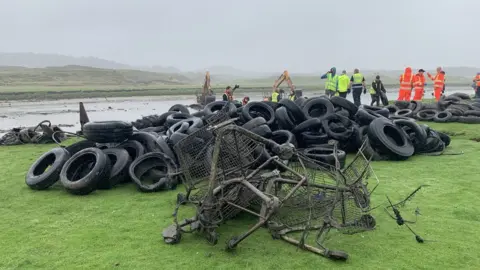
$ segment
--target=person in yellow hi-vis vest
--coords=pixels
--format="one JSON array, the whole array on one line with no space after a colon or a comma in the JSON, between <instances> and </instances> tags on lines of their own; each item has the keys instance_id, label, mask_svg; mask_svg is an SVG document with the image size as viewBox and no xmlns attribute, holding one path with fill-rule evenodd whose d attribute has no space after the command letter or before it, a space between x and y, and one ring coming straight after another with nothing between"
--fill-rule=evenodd
<instances>
[{"instance_id":1,"label":"person in yellow hi-vis vest","mask_svg":"<svg viewBox=\"0 0 480 270\"><path fill-rule=\"evenodd\" d=\"M275 103L279 102L279 89L275 89L272 93L271 98L271 102L275 102Z\"/></svg>"},{"instance_id":2,"label":"person in yellow hi-vis vest","mask_svg":"<svg viewBox=\"0 0 480 270\"><path fill-rule=\"evenodd\" d=\"M338 96L345 98L346 98L348 93L349 93L349 88L350 78L347 76L346 71L347 70L343 70L341 75L338 78L338 87L337 91L335 95Z\"/></svg>"},{"instance_id":3,"label":"person in yellow hi-vis vest","mask_svg":"<svg viewBox=\"0 0 480 270\"><path fill-rule=\"evenodd\" d=\"M338 77L339 77L336 73L336 68L334 67L333 66L330 70L323 75L322 74L321 79L327 79L325 87L325 95L327 95L329 97L333 96L336 92L338 87Z\"/></svg>"}]
</instances>

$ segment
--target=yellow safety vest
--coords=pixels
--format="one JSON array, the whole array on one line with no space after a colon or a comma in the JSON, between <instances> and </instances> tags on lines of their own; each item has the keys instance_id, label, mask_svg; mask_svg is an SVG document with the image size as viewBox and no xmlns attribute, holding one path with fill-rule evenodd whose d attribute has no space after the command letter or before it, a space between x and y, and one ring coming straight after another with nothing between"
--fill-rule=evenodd
<instances>
[{"instance_id":1,"label":"yellow safety vest","mask_svg":"<svg viewBox=\"0 0 480 270\"><path fill-rule=\"evenodd\" d=\"M355 73L357 74L353 74L353 84L362 84L364 78L362 74L360 73Z\"/></svg>"},{"instance_id":2,"label":"yellow safety vest","mask_svg":"<svg viewBox=\"0 0 480 270\"><path fill-rule=\"evenodd\" d=\"M295 95L290 95L289 98L290 100L294 101L296 97Z\"/></svg>"},{"instance_id":3,"label":"yellow safety vest","mask_svg":"<svg viewBox=\"0 0 480 270\"><path fill-rule=\"evenodd\" d=\"M326 89L329 90L336 91L337 87L338 79L338 75L332 76L331 72L330 74L329 72L327 75L327 80Z\"/></svg>"},{"instance_id":4,"label":"yellow safety vest","mask_svg":"<svg viewBox=\"0 0 480 270\"><path fill-rule=\"evenodd\" d=\"M277 101L278 103L278 99L279 93L275 92L273 92L271 98L272 96L271 100L272 99L271 101L276 103Z\"/></svg>"},{"instance_id":5,"label":"yellow safety vest","mask_svg":"<svg viewBox=\"0 0 480 270\"><path fill-rule=\"evenodd\" d=\"M377 93L376 92L373 87L370 87L369 92L372 96L373 95Z\"/></svg>"},{"instance_id":6,"label":"yellow safety vest","mask_svg":"<svg viewBox=\"0 0 480 270\"><path fill-rule=\"evenodd\" d=\"M338 81L338 91L341 92L347 92L349 83L350 81L349 77L345 74L339 76Z\"/></svg>"}]
</instances>

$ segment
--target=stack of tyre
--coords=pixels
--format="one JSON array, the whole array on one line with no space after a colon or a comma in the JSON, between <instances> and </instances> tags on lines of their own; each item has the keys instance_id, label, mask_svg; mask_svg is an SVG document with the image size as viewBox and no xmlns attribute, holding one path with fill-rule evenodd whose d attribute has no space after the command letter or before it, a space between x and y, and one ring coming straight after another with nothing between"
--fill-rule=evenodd
<instances>
[{"instance_id":1,"label":"stack of tyre","mask_svg":"<svg viewBox=\"0 0 480 270\"><path fill-rule=\"evenodd\" d=\"M450 139L447 135L417 123L414 119L390 113L392 108L365 106L358 107L346 99L339 97L328 98L323 96L307 99L300 97L294 101L284 99L277 103L265 101L248 103L244 107L240 104L217 101L211 103L193 113L184 105L177 104L161 115L145 117L132 123L117 121L93 122L85 124L83 131L86 140L75 143L67 147L54 148L41 156L31 167L26 176L26 183L33 189L47 189L59 180L66 190L74 194L88 194L97 189L110 189L122 183L133 182L141 192L149 192L172 189L180 182L181 169L178 160L178 154L173 151L175 145L200 129L221 110L227 111L228 116L237 118L236 124L252 132L281 144L290 142L306 156L328 166L334 166L337 156L341 165L345 164L346 153L353 153L362 148L367 156L375 160L404 160L416 153L440 152L449 144ZM260 154L259 161L268 159L271 154L266 150ZM333 140L337 142L336 154L332 145Z\"/></svg>"},{"instance_id":2,"label":"stack of tyre","mask_svg":"<svg viewBox=\"0 0 480 270\"><path fill-rule=\"evenodd\" d=\"M80 141L67 147L57 147L43 154L31 167L26 176L26 183L31 189L42 190L49 188L59 180L65 189L72 194L81 195L86 195L98 189L110 189L120 184L130 182L135 183L141 192L151 192L176 188L179 181L177 164L173 153L165 138L155 136L151 133L135 131L130 123L119 121L108 121L104 122L93 122L85 124L83 132L87 140Z\"/></svg>"},{"instance_id":3,"label":"stack of tyre","mask_svg":"<svg viewBox=\"0 0 480 270\"><path fill-rule=\"evenodd\" d=\"M412 118L422 121L431 121L441 123L456 122L470 124L480 124L480 99L471 99L469 95L462 93L454 93L454 94L441 98L438 102L432 103L423 103L419 101L413 101L409 102L405 101L397 101L392 105L387 106L389 110L393 115L398 116Z\"/></svg>"}]
</instances>

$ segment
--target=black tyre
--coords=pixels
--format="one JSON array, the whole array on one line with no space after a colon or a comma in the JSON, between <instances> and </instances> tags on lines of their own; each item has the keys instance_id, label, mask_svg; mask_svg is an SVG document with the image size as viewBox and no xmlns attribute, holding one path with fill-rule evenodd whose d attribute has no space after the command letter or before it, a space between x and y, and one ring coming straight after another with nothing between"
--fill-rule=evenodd
<instances>
[{"instance_id":1,"label":"black tyre","mask_svg":"<svg viewBox=\"0 0 480 270\"><path fill-rule=\"evenodd\" d=\"M297 147L297 142L295 137L292 132L291 132L287 130L279 130L272 132L272 135L271 140L272 140L278 144L285 144L289 143Z\"/></svg>"},{"instance_id":2,"label":"black tyre","mask_svg":"<svg viewBox=\"0 0 480 270\"><path fill-rule=\"evenodd\" d=\"M174 189L178 183L178 177L170 175L177 173L177 168L174 162L169 157L162 153L155 152L153 153L148 153L138 158L137 160L133 161L129 168L129 173L130 177L137 187L142 192L157 192L155 191Z\"/></svg>"},{"instance_id":3,"label":"black tyre","mask_svg":"<svg viewBox=\"0 0 480 270\"><path fill-rule=\"evenodd\" d=\"M446 147L450 145L451 141L451 140L450 136L442 132L437 131L437 133L442 141L443 141Z\"/></svg>"},{"instance_id":4,"label":"black tyre","mask_svg":"<svg viewBox=\"0 0 480 270\"><path fill-rule=\"evenodd\" d=\"M399 109L398 107L392 104L388 105L384 108L388 109L389 113L391 114L395 114Z\"/></svg>"},{"instance_id":5,"label":"black tyre","mask_svg":"<svg viewBox=\"0 0 480 270\"><path fill-rule=\"evenodd\" d=\"M137 141L143 145L145 149L146 152L155 152L159 151L159 147L157 143L156 142L157 138L151 134L150 133L142 132L136 132L128 139Z\"/></svg>"},{"instance_id":6,"label":"black tyre","mask_svg":"<svg viewBox=\"0 0 480 270\"><path fill-rule=\"evenodd\" d=\"M183 113L175 113L168 116L166 122L166 126L170 128L171 127L177 123L191 118L193 117L192 115Z\"/></svg>"},{"instance_id":7,"label":"black tyre","mask_svg":"<svg viewBox=\"0 0 480 270\"><path fill-rule=\"evenodd\" d=\"M117 146L117 148L125 149L128 153L132 160L132 161L136 159L145 153L145 148L140 142L133 140L129 140Z\"/></svg>"},{"instance_id":8,"label":"black tyre","mask_svg":"<svg viewBox=\"0 0 480 270\"><path fill-rule=\"evenodd\" d=\"M457 121L460 123L471 124L480 124L480 117L472 116L460 116Z\"/></svg>"},{"instance_id":9,"label":"black tyre","mask_svg":"<svg viewBox=\"0 0 480 270\"><path fill-rule=\"evenodd\" d=\"M413 113L414 112L410 109L402 109L400 110L395 113L395 116L410 117L412 117Z\"/></svg>"},{"instance_id":10,"label":"black tyre","mask_svg":"<svg viewBox=\"0 0 480 270\"><path fill-rule=\"evenodd\" d=\"M297 104L301 109L302 107L307 100L307 99L304 98L304 97L300 97L294 100L295 104Z\"/></svg>"},{"instance_id":11,"label":"black tyre","mask_svg":"<svg viewBox=\"0 0 480 270\"><path fill-rule=\"evenodd\" d=\"M334 167L336 166L336 162L334 152L335 151L331 148L311 147L304 150L304 154L309 158L322 163L327 164ZM346 154L345 152L341 150L337 150L337 156L339 161L340 167L342 169L345 165L346 158Z\"/></svg>"},{"instance_id":12,"label":"black tyre","mask_svg":"<svg viewBox=\"0 0 480 270\"><path fill-rule=\"evenodd\" d=\"M115 186L120 183L124 183L130 181L129 177L128 170L132 160L127 150L120 148L111 148L105 149L103 151L109 159L112 167L111 166L110 176L100 180L98 184L98 189L109 189Z\"/></svg>"},{"instance_id":13,"label":"black tyre","mask_svg":"<svg viewBox=\"0 0 480 270\"><path fill-rule=\"evenodd\" d=\"M77 142L70 145L64 148L70 153L70 157L71 156L82 150L86 148L95 147L96 147L96 143L92 141L87 140L84 140Z\"/></svg>"},{"instance_id":14,"label":"black tyre","mask_svg":"<svg viewBox=\"0 0 480 270\"><path fill-rule=\"evenodd\" d=\"M178 132L179 133L189 134L193 133L203 127L203 121L199 118L194 117L196 118L192 118L180 121L170 127L167 131L166 136L170 136L174 133Z\"/></svg>"},{"instance_id":15,"label":"black tyre","mask_svg":"<svg viewBox=\"0 0 480 270\"><path fill-rule=\"evenodd\" d=\"M192 116L201 118L202 117L206 115L204 111L202 110L200 111L198 111L191 114Z\"/></svg>"},{"instance_id":16,"label":"black tyre","mask_svg":"<svg viewBox=\"0 0 480 270\"><path fill-rule=\"evenodd\" d=\"M463 115L464 116L471 116L480 117L480 110L468 110L464 112Z\"/></svg>"},{"instance_id":17,"label":"black tyre","mask_svg":"<svg viewBox=\"0 0 480 270\"><path fill-rule=\"evenodd\" d=\"M358 110L358 108L355 104L344 98L337 96L332 96L330 100L332 104L336 107L340 107L346 110L350 113L350 117L354 117Z\"/></svg>"},{"instance_id":18,"label":"black tyre","mask_svg":"<svg viewBox=\"0 0 480 270\"><path fill-rule=\"evenodd\" d=\"M207 116L215 113L218 111L222 110L227 103L226 101L215 101L206 105L204 109L205 115L207 115ZM228 114L231 115L235 114L237 110L236 106L232 103L230 102L228 106Z\"/></svg>"},{"instance_id":19,"label":"black tyre","mask_svg":"<svg viewBox=\"0 0 480 270\"><path fill-rule=\"evenodd\" d=\"M267 125L261 125L252 129L251 132L255 133L256 134L265 138L271 138L272 134L272 132L269 126Z\"/></svg>"},{"instance_id":20,"label":"black tyre","mask_svg":"<svg viewBox=\"0 0 480 270\"><path fill-rule=\"evenodd\" d=\"M93 141L99 143L115 143L122 142L128 139L128 137L132 135L133 131L133 126L129 123L121 121L101 121L99 122L90 122L85 124L83 128L83 134L88 140Z\"/></svg>"},{"instance_id":21,"label":"black tyre","mask_svg":"<svg viewBox=\"0 0 480 270\"><path fill-rule=\"evenodd\" d=\"M250 120L243 125L242 126L244 129L251 130L259 126L267 124L267 121L262 117L257 117Z\"/></svg>"},{"instance_id":22,"label":"black tyre","mask_svg":"<svg viewBox=\"0 0 480 270\"><path fill-rule=\"evenodd\" d=\"M244 120L245 121L249 121L253 119L253 118L262 117L267 121L267 125L271 125L274 123L275 119L275 114L273 108L264 103L260 102L258 102L252 101L254 102L250 102L243 107L242 112L242 116Z\"/></svg>"},{"instance_id":23,"label":"black tyre","mask_svg":"<svg viewBox=\"0 0 480 270\"><path fill-rule=\"evenodd\" d=\"M327 144L330 138L329 137L326 133L316 132L307 131L302 133L298 136L299 138L297 142L297 143L300 148L305 148L310 147L314 145L325 144Z\"/></svg>"},{"instance_id":24,"label":"black tyre","mask_svg":"<svg viewBox=\"0 0 480 270\"><path fill-rule=\"evenodd\" d=\"M405 109L409 108L410 104L410 102L406 101L396 101L395 100L394 105L400 109Z\"/></svg>"},{"instance_id":25,"label":"black tyre","mask_svg":"<svg viewBox=\"0 0 480 270\"><path fill-rule=\"evenodd\" d=\"M441 111L443 112L438 112L434 115L433 120L435 122L443 123L450 122L453 116L451 112L449 111Z\"/></svg>"},{"instance_id":26,"label":"black tyre","mask_svg":"<svg viewBox=\"0 0 480 270\"><path fill-rule=\"evenodd\" d=\"M422 102L418 101L411 101L411 103L413 106L412 113L412 117L416 117L417 113L425 108L424 107L424 106Z\"/></svg>"},{"instance_id":27,"label":"black tyre","mask_svg":"<svg viewBox=\"0 0 480 270\"><path fill-rule=\"evenodd\" d=\"M373 161L377 161L388 160L388 157L384 156L380 154L376 151L371 144L370 140L366 136L365 144L362 150L363 153L367 159L371 159Z\"/></svg>"},{"instance_id":28,"label":"black tyre","mask_svg":"<svg viewBox=\"0 0 480 270\"><path fill-rule=\"evenodd\" d=\"M459 98L463 100L469 100L471 99L470 95L463 93L459 92L455 92L457 93L454 93L448 96L450 97L454 96Z\"/></svg>"},{"instance_id":29,"label":"black tyre","mask_svg":"<svg viewBox=\"0 0 480 270\"><path fill-rule=\"evenodd\" d=\"M292 130L295 126L295 124L293 118L288 112L287 108L285 107L280 107L275 111L275 115L278 125L278 127L281 129L288 130Z\"/></svg>"},{"instance_id":30,"label":"black tyre","mask_svg":"<svg viewBox=\"0 0 480 270\"><path fill-rule=\"evenodd\" d=\"M322 121L322 125L323 129L330 138L340 141L345 141L349 139L353 132L353 124L350 119L336 114L332 114L325 117Z\"/></svg>"},{"instance_id":31,"label":"black tyre","mask_svg":"<svg viewBox=\"0 0 480 270\"><path fill-rule=\"evenodd\" d=\"M412 144L407 137L406 133L392 122L389 120L384 118L380 118L374 120L369 126L368 133L368 137L374 148L380 150L380 154L387 154L394 159L406 159L414 154L414 148Z\"/></svg>"},{"instance_id":32,"label":"black tyre","mask_svg":"<svg viewBox=\"0 0 480 270\"><path fill-rule=\"evenodd\" d=\"M35 161L28 171L26 175L25 180L26 184L32 189L37 190L43 190L48 188L57 182L59 178L60 173L64 165L71 156L69 152L65 148L57 147L45 153L39 158Z\"/></svg>"},{"instance_id":33,"label":"black tyre","mask_svg":"<svg viewBox=\"0 0 480 270\"><path fill-rule=\"evenodd\" d=\"M330 100L322 98L314 98L316 99L311 99L307 101L304 105L302 109L304 114L307 118L323 118L333 113L334 113L334 107Z\"/></svg>"},{"instance_id":34,"label":"black tyre","mask_svg":"<svg viewBox=\"0 0 480 270\"><path fill-rule=\"evenodd\" d=\"M75 154L66 162L61 171L60 176L60 180L65 189L71 194L82 195L86 195L97 189L98 184L101 180L109 177L111 169L110 161L106 154L102 150L95 148L87 148Z\"/></svg>"},{"instance_id":35,"label":"black tyre","mask_svg":"<svg viewBox=\"0 0 480 270\"><path fill-rule=\"evenodd\" d=\"M308 131L314 132L318 132L322 127L322 121L318 118L311 118L305 121L304 121L294 128L292 131L293 134L297 134L302 133Z\"/></svg>"},{"instance_id":36,"label":"black tyre","mask_svg":"<svg viewBox=\"0 0 480 270\"><path fill-rule=\"evenodd\" d=\"M289 115L294 124L297 124L302 122L306 120L307 119L301 108L296 104L292 101L288 99L283 99L277 104L286 108ZM311 101L312 100L308 100L307 102Z\"/></svg>"},{"instance_id":37,"label":"black tyre","mask_svg":"<svg viewBox=\"0 0 480 270\"><path fill-rule=\"evenodd\" d=\"M403 129L407 129L406 131L410 136L411 139L414 146L417 147L420 145L424 145L426 142L427 138L427 134L424 128L419 125L415 122L407 120L395 120L394 123L398 126Z\"/></svg>"},{"instance_id":38,"label":"black tyre","mask_svg":"<svg viewBox=\"0 0 480 270\"><path fill-rule=\"evenodd\" d=\"M416 114L416 118L421 121L432 121L435 116L437 113L437 111L433 109L425 109L420 111Z\"/></svg>"},{"instance_id":39,"label":"black tyre","mask_svg":"<svg viewBox=\"0 0 480 270\"><path fill-rule=\"evenodd\" d=\"M278 103L269 101L260 101L263 103L269 106L274 110L276 110L278 107Z\"/></svg>"},{"instance_id":40,"label":"black tyre","mask_svg":"<svg viewBox=\"0 0 480 270\"><path fill-rule=\"evenodd\" d=\"M355 117L356 122L361 125L368 125L374 120L378 118L383 118L383 116L376 113L370 110L360 109L359 109L356 114Z\"/></svg>"},{"instance_id":41,"label":"black tyre","mask_svg":"<svg viewBox=\"0 0 480 270\"><path fill-rule=\"evenodd\" d=\"M186 106L181 104L176 104L171 107L170 108L168 111L173 111L182 113L186 114L190 114L190 112Z\"/></svg>"}]
</instances>

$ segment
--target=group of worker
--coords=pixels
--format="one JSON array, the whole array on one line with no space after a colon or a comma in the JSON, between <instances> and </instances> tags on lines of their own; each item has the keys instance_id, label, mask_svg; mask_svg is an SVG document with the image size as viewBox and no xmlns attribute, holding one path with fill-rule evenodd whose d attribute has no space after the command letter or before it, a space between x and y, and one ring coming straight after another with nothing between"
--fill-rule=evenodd
<instances>
[{"instance_id":1,"label":"group of worker","mask_svg":"<svg viewBox=\"0 0 480 270\"><path fill-rule=\"evenodd\" d=\"M328 96L338 95L342 97L346 97L348 93L352 92L354 104L358 106L361 104L361 96L362 92L366 95L366 90L365 77L360 73L358 69L354 69L354 74L349 78L344 70L339 77L336 73L336 68L332 67L328 72L321 76L321 79L326 79L325 94ZM408 66L400 77L400 86L398 100L410 101L412 94L412 88L415 92L412 100L421 101L424 95L425 79L424 74L425 70L421 69L418 70L417 74L413 74L412 69ZM433 81L434 87L434 98L438 101L445 89L445 73L440 66L437 69L437 74L434 76L427 72L428 77ZM379 99L382 94L386 92L378 74L372 83L372 87L369 91L372 97L372 104L376 103L379 104ZM480 78L477 74L476 78Z\"/></svg>"},{"instance_id":2,"label":"group of worker","mask_svg":"<svg viewBox=\"0 0 480 270\"><path fill-rule=\"evenodd\" d=\"M398 100L410 101L413 88L415 92L414 95L413 100L417 101L422 100L425 92L424 88L426 84L424 74L425 70L421 69L418 70L417 74L413 74L411 67L406 67L404 73L400 77L400 86ZM441 67L437 67L435 76L434 76L427 72L428 77L433 81L434 91L433 93L436 100L440 100L441 97L445 90L445 73Z\"/></svg>"},{"instance_id":3,"label":"group of worker","mask_svg":"<svg viewBox=\"0 0 480 270\"><path fill-rule=\"evenodd\" d=\"M359 71L359 69L355 69L353 74L350 78L344 69L339 77L336 73L336 68L332 67L331 69L321 76L321 79L326 79L325 93L328 97L335 96L346 98L348 93L352 93L355 106L361 106L361 93L366 94L367 87L365 82L365 78ZM397 100L410 101L412 94L412 88L414 92L413 100L418 101L422 100L425 92L424 88L426 85L424 73L425 69L419 69L417 73L413 74L411 67L406 67L403 74L399 78L400 84L399 95ZM441 67L437 67L435 76L427 72L427 76L433 81L433 86L434 90L433 95L438 102L445 90L445 73ZM371 105L375 104L379 105L380 101L380 97L386 93L385 87L380 79L380 75L377 75L371 86L369 92L372 98ZM240 87L236 84L234 90L228 85L223 96L223 100L228 101L233 101L233 91ZM480 71L473 79L475 90L475 96L480 99ZM280 89L274 89L270 98L271 102L278 102L283 91ZM292 90L287 98L294 101L296 98L295 92ZM244 97L242 101L244 105L250 101L249 97Z\"/></svg>"}]
</instances>

